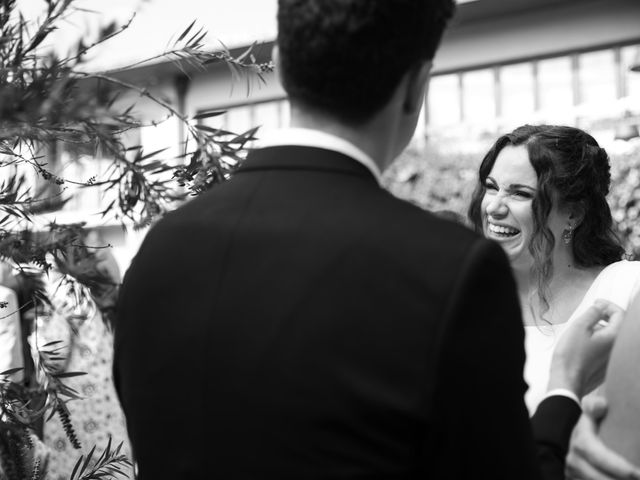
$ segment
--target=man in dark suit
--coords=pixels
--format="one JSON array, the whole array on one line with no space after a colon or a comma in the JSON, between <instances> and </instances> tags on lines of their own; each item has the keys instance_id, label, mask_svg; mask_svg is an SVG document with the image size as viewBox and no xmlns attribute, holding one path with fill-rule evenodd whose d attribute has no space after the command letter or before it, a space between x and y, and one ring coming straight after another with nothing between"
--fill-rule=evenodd
<instances>
[{"instance_id":1,"label":"man in dark suit","mask_svg":"<svg viewBox=\"0 0 640 480\"><path fill-rule=\"evenodd\" d=\"M257 478L352 479L449 478L540 479L539 455L546 478L560 478L570 430L581 412L571 395L583 393L582 376L591 367L578 361L574 372L566 367L574 352L569 348L559 360L554 385L571 392L546 398L533 421L537 445L523 400L524 335L511 269L500 247L455 224L442 220L388 194L379 184L379 173L406 147L416 125L435 51L453 8L451 0L279 0L277 64L291 103L292 129L264 137L261 148L253 151L233 178L167 216L150 231L125 278L120 298L115 344L115 377L141 479Z\"/></svg>"}]
</instances>

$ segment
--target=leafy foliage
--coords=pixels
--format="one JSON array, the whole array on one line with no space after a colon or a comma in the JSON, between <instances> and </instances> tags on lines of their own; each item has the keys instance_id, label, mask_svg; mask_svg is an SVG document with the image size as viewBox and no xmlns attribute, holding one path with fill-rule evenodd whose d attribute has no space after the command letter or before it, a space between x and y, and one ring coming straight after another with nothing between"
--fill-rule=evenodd
<instances>
[{"instance_id":1,"label":"leafy foliage","mask_svg":"<svg viewBox=\"0 0 640 480\"><path fill-rule=\"evenodd\" d=\"M609 201L614 219L616 222L619 235L624 241L625 250L632 259L640 259L640 191L638 187L640 183L640 138L628 141L625 149L612 157L611 167L612 185Z\"/></svg>"},{"instance_id":2,"label":"leafy foliage","mask_svg":"<svg viewBox=\"0 0 640 480\"><path fill-rule=\"evenodd\" d=\"M155 95L148 87L126 82L119 72L159 60L172 60L184 76L219 61L228 65L234 79L245 78L248 89L274 67L269 63L257 63L251 46L235 58L226 47L214 52L205 50L203 41L207 33L194 22L181 33L166 51L154 57L113 70L91 71L86 64L87 53L127 29L132 21L120 27L114 23L104 26L91 44L80 38L69 54L62 56L46 45L51 36L77 9L74 0L44 0L42 15L34 20L25 19L19 10L17 0L0 0L0 172L5 174L0 182L0 259L19 271L30 285L28 301L21 308L33 310L36 318L22 322L37 340L37 315L51 302L38 278L55 267L63 273L67 282L82 284L92 290L99 308L117 293L117 286L96 268L95 250L84 245L84 225L51 223L45 229L33 227L32 218L40 212L60 208L80 189L99 189L112 199L103 209L102 214L138 228L146 226L191 195L197 195L228 178L244 157L247 143L254 139L255 129L238 134L202 125L200 121L225 112L204 112L192 118L185 116L166 100ZM34 454L34 442L42 418L58 415L69 440L76 448L80 446L67 405L69 400L81 400L81 395L65 383L65 379L84 373L60 371L58 367L65 357L62 342L54 341L38 347L32 367L0 373L0 473L16 479L44 479L47 474L46 460ZM124 93L152 101L163 109L165 117L152 121L153 126L174 117L184 124L187 135L181 153L175 158L166 157L166 149L146 153L141 146L128 146L123 139L127 132L145 126L132 112L136 102L122 107ZM123 477L129 462L122 452L122 443L113 449L110 441L101 455L94 459L96 447L78 459L71 480ZM81 180L64 177L57 169L54 161L60 147L80 149L112 160L102 176Z\"/></svg>"},{"instance_id":3,"label":"leafy foliage","mask_svg":"<svg viewBox=\"0 0 640 480\"><path fill-rule=\"evenodd\" d=\"M466 222L466 212L477 177L477 169L483 154L480 150L476 156L472 153L445 150L434 144L420 145L413 144L402 155L385 173L383 180L387 188L396 195L418 205L427 210L435 212L452 211L462 223Z\"/></svg>"},{"instance_id":4,"label":"leafy foliage","mask_svg":"<svg viewBox=\"0 0 640 480\"><path fill-rule=\"evenodd\" d=\"M118 476L124 476L127 474L122 470L122 466L131 466L130 461L121 453L122 447L122 442L115 449L111 450L111 437L106 447L100 456L94 462L95 447L88 453L86 457L80 456L71 474L70 480L88 480L110 478Z\"/></svg>"}]
</instances>

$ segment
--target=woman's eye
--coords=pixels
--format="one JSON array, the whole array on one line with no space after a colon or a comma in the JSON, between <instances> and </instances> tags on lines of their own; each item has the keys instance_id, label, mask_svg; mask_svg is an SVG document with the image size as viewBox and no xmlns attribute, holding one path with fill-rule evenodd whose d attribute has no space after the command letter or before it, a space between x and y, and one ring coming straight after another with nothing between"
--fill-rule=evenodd
<instances>
[{"instance_id":1,"label":"woman's eye","mask_svg":"<svg viewBox=\"0 0 640 480\"><path fill-rule=\"evenodd\" d=\"M532 194L528 192L524 191L515 191L514 190L513 195L520 198L530 199L533 198Z\"/></svg>"},{"instance_id":2,"label":"woman's eye","mask_svg":"<svg viewBox=\"0 0 640 480\"><path fill-rule=\"evenodd\" d=\"M492 190L497 191L498 189L496 185L492 183L485 183L485 189L490 190Z\"/></svg>"}]
</instances>

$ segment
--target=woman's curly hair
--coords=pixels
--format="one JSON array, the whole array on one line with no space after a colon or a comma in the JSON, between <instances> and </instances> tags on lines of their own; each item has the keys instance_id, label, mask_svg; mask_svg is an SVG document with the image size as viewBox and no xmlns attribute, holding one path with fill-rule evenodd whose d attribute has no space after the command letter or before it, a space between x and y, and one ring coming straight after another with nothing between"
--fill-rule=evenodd
<instances>
[{"instance_id":1,"label":"woman's curly hair","mask_svg":"<svg viewBox=\"0 0 640 480\"><path fill-rule=\"evenodd\" d=\"M548 286L553 273L552 253L557 240L546 224L554 202L561 206L570 206L583 213L583 218L574 231L571 246L576 265L580 267L605 266L621 259L625 253L620 240L615 233L611 211L606 199L610 185L610 168L608 154L591 135L577 128L565 126L541 125L524 125L499 138L484 157L479 169L479 176L468 212L469 219L477 232L483 233L483 219L481 203L486 191L485 182L501 150L507 146L525 146L531 163L537 175L537 192L532 203L534 230L528 248L533 258L532 275L536 279L542 315L548 310Z\"/></svg>"}]
</instances>

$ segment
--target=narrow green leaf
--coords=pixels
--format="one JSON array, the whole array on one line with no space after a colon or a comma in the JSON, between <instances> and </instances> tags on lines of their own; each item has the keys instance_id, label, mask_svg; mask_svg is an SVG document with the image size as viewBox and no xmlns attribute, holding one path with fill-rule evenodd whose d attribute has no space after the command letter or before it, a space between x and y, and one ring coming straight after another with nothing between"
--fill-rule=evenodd
<instances>
[{"instance_id":1,"label":"narrow green leaf","mask_svg":"<svg viewBox=\"0 0 640 480\"><path fill-rule=\"evenodd\" d=\"M83 460L83 455L80 455L72 471L70 478L70 480L74 480L75 478L76 473L78 470Z\"/></svg>"},{"instance_id":2,"label":"narrow green leaf","mask_svg":"<svg viewBox=\"0 0 640 480\"><path fill-rule=\"evenodd\" d=\"M87 456L82 467L82 470L80 471L84 472L89 464L89 463L91 460L96 448L95 444L93 447L87 455Z\"/></svg>"},{"instance_id":3,"label":"narrow green leaf","mask_svg":"<svg viewBox=\"0 0 640 480\"><path fill-rule=\"evenodd\" d=\"M8 376L20 371L23 370L23 367L15 367L17 368L13 368L0 372L0 376Z\"/></svg>"},{"instance_id":4,"label":"narrow green leaf","mask_svg":"<svg viewBox=\"0 0 640 480\"><path fill-rule=\"evenodd\" d=\"M154 156L159 154L167 150L168 150L169 146L164 148L160 149L144 155L142 155L138 158L135 159L136 163ZM142 150L139 152L142 153Z\"/></svg>"},{"instance_id":5,"label":"narrow green leaf","mask_svg":"<svg viewBox=\"0 0 640 480\"><path fill-rule=\"evenodd\" d=\"M241 62L251 53L257 43L258 42L255 42L245 50L241 55L236 58L236 61Z\"/></svg>"},{"instance_id":6,"label":"narrow green leaf","mask_svg":"<svg viewBox=\"0 0 640 480\"><path fill-rule=\"evenodd\" d=\"M86 372L61 372L63 373L59 373L52 375L55 378L68 378L85 375L88 373Z\"/></svg>"},{"instance_id":7,"label":"narrow green leaf","mask_svg":"<svg viewBox=\"0 0 640 480\"><path fill-rule=\"evenodd\" d=\"M222 136L233 135L235 134L232 132L207 126L208 125L203 125L199 124L194 126L196 129L208 132L218 136Z\"/></svg>"},{"instance_id":8,"label":"narrow green leaf","mask_svg":"<svg viewBox=\"0 0 640 480\"><path fill-rule=\"evenodd\" d=\"M192 23L186 28L176 41L175 43L177 44L178 43L186 36L195 24L196 22L195 18Z\"/></svg>"},{"instance_id":9,"label":"narrow green leaf","mask_svg":"<svg viewBox=\"0 0 640 480\"><path fill-rule=\"evenodd\" d=\"M227 110L216 110L212 111L206 111L198 114L193 117L193 120L197 120L202 119L214 117L227 113Z\"/></svg>"}]
</instances>

